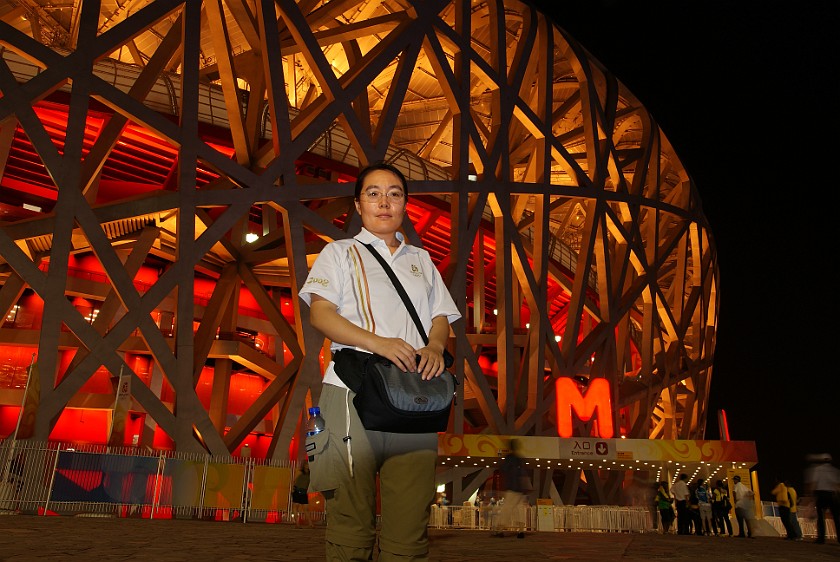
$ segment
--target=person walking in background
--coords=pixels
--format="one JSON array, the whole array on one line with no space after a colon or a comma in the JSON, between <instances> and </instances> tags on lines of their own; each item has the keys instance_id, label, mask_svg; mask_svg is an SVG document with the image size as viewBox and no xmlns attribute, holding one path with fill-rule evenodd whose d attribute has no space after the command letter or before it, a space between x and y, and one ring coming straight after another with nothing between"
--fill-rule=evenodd
<instances>
[{"instance_id":1,"label":"person walking in background","mask_svg":"<svg viewBox=\"0 0 840 562\"><path fill-rule=\"evenodd\" d=\"M702 533L709 535L716 535L718 533L713 521L712 515L711 496L704 479L698 479L695 491L695 497L697 498L700 521L698 527L698 531L702 529Z\"/></svg>"},{"instance_id":2,"label":"person walking in background","mask_svg":"<svg viewBox=\"0 0 840 562\"><path fill-rule=\"evenodd\" d=\"M790 505L790 515L791 527L793 534L793 540L802 540L803 535L797 514L798 510L798 494L790 480L784 482L787 488Z\"/></svg>"},{"instance_id":3,"label":"person walking in background","mask_svg":"<svg viewBox=\"0 0 840 562\"><path fill-rule=\"evenodd\" d=\"M389 163L378 162L358 172L353 201L363 227L354 238L335 240L323 247L298 295L309 305L311 325L330 340L333 354L345 346L386 357L403 371L417 371L424 380L440 376L445 368L443 353L450 334L450 324L461 315L428 251L408 244L400 231L407 217L408 186L401 171ZM331 360L325 369L319 404L327 429L306 442L316 452L310 452L311 490L323 493L326 503L326 560L372 560L376 548L380 562L429 560L428 526L436 491L435 474L438 446L438 433L393 433L366 430L353 403L354 395ZM385 270L363 244L370 244L390 265L411 300L429 337L426 344ZM381 525L377 542L377 496L381 507Z\"/></svg>"},{"instance_id":4,"label":"person walking in background","mask_svg":"<svg viewBox=\"0 0 840 562\"><path fill-rule=\"evenodd\" d=\"M517 538L524 538L525 520L523 511L526 503L526 498L525 494L528 490L527 477L522 459L519 453L519 441L515 439L510 439L510 451L506 456L500 466L501 484L504 491L501 503L501 508L497 520L497 527L491 536L504 537L503 529L507 527L512 528L517 532Z\"/></svg>"},{"instance_id":5,"label":"person walking in background","mask_svg":"<svg viewBox=\"0 0 840 562\"><path fill-rule=\"evenodd\" d=\"M743 538L747 537L754 538L754 533L755 529L754 522L755 513L754 496L754 492L741 482L741 477L736 475L732 478L735 485L733 489L733 494L735 502L735 510L739 531L738 537Z\"/></svg>"},{"instance_id":6,"label":"person walking in background","mask_svg":"<svg viewBox=\"0 0 840 562\"><path fill-rule=\"evenodd\" d=\"M723 535L725 529L729 536L733 535L732 524L730 518L731 504L727 489L722 480L717 480L712 491L712 511L716 529L719 535Z\"/></svg>"},{"instance_id":7,"label":"person walking in background","mask_svg":"<svg viewBox=\"0 0 840 562\"><path fill-rule=\"evenodd\" d=\"M495 496L491 496L488 503L487 510L488 521L491 532L491 536L496 536L495 534L499 527L499 513L500 509L499 502Z\"/></svg>"},{"instance_id":8,"label":"person walking in background","mask_svg":"<svg viewBox=\"0 0 840 562\"><path fill-rule=\"evenodd\" d=\"M689 484L689 489L688 510L690 522L690 526L688 534L695 534L699 536L703 536L703 530L702 530L698 499L696 494L697 486L696 480L694 483Z\"/></svg>"},{"instance_id":9,"label":"person walking in background","mask_svg":"<svg viewBox=\"0 0 840 562\"><path fill-rule=\"evenodd\" d=\"M675 517L674 509L672 504L673 499L668 491L667 481L659 481L656 496L656 504L664 534L668 534Z\"/></svg>"},{"instance_id":10,"label":"person walking in background","mask_svg":"<svg viewBox=\"0 0 840 562\"><path fill-rule=\"evenodd\" d=\"M675 500L677 513L677 522L678 534L683 535L690 534L690 529L691 525L688 504L690 496L690 491L688 487L688 474L682 473L672 488L672 494Z\"/></svg>"},{"instance_id":11,"label":"person walking in background","mask_svg":"<svg viewBox=\"0 0 840 562\"><path fill-rule=\"evenodd\" d=\"M309 502L308 491L310 480L310 471L307 463L303 463L300 468L298 475L293 483L292 498L292 513L295 520L295 526L300 528L301 520L305 518L308 526L314 526L309 509Z\"/></svg>"},{"instance_id":12,"label":"person walking in background","mask_svg":"<svg viewBox=\"0 0 840 562\"><path fill-rule=\"evenodd\" d=\"M810 455L810 466L806 469L805 478L806 491L815 498L815 502L817 518L817 537L816 542L821 544L825 542L826 533L825 516L825 511L830 509L839 541L840 541L840 470L832 464L832 458L830 454Z\"/></svg>"},{"instance_id":13,"label":"person walking in background","mask_svg":"<svg viewBox=\"0 0 840 562\"><path fill-rule=\"evenodd\" d=\"M773 495L779 511L779 518L785 530L786 538L793 540L795 537L791 526L790 513L790 500L788 494L788 490L782 479L777 476L774 487L771 491Z\"/></svg>"},{"instance_id":14,"label":"person walking in background","mask_svg":"<svg viewBox=\"0 0 840 562\"><path fill-rule=\"evenodd\" d=\"M450 503L445 492L441 492L438 497L436 503L438 508L441 515L441 519L444 523L445 526L452 526L453 513L449 508Z\"/></svg>"}]
</instances>

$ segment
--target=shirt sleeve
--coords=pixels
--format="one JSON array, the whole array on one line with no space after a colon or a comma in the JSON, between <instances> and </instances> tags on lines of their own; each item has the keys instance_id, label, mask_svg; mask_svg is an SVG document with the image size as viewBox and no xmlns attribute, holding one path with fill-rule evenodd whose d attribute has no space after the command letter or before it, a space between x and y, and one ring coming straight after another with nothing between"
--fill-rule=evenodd
<instances>
[{"instance_id":1,"label":"shirt sleeve","mask_svg":"<svg viewBox=\"0 0 840 562\"><path fill-rule=\"evenodd\" d=\"M461 315L440 273L429 256L428 252L423 251L423 266L425 270L429 272L429 277L431 280L430 302L431 318L433 319L439 316L445 316L450 324L459 319Z\"/></svg>"},{"instance_id":2,"label":"shirt sleeve","mask_svg":"<svg viewBox=\"0 0 840 562\"><path fill-rule=\"evenodd\" d=\"M302 287L299 292L299 296L307 305L311 305L311 295L315 294L329 301L337 306L341 304L342 285L342 268L340 263L341 247L334 242L325 246L316 259Z\"/></svg>"}]
</instances>

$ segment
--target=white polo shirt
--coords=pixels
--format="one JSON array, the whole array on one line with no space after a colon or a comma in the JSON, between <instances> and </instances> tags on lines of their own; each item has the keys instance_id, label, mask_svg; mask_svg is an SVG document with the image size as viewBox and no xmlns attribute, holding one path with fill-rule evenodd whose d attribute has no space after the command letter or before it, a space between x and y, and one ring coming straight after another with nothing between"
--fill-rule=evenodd
<instances>
[{"instance_id":1,"label":"white polo shirt","mask_svg":"<svg viewBox=\"0 0 840 562\"><path fill-rule=\"evenodd\" d=\"M323 249L314 263L299 296L307 305L311 305L311 294L316 294L336 305L339 314L357 326L384 337L399 337L417 349L425 346L415 324L387 274L375 257L360 242L371 244L391 267L414 305L428 336L433 317L445 316L450 324L461 316L441 276L426 250L406 244L403 235L396 233L401 245L392 255L384 241L363 228L355 238L334 241ZM335 373L333 363L329 362L323 382L346 388ZM331 341L332 352L348 346Z\"/></svg>"}]
</instances>

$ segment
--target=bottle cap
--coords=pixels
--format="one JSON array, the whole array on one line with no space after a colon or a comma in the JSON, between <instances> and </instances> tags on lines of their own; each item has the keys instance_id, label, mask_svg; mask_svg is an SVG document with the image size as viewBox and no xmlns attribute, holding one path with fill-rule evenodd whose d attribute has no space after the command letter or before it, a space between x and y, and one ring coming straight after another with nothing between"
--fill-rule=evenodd
<instances>
[{"instance_id":1,"label":"bottle cap","mask_svg":"<svg viewBox=\"0 0 840 562\"><path fill-rule=\"evenodd\" d=\"M315 416L319 414L320 414L320 408L317 406L313 407L310 407L308 410L310 416Z\"/></svg>"}]
</instances>

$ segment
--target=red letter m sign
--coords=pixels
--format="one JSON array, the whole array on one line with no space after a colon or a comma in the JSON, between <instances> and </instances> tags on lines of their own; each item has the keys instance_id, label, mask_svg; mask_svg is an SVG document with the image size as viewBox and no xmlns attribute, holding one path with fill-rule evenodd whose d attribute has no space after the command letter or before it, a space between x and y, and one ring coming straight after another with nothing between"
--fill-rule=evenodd
<instances>
[{"instance_id":1,"label":"red letter m sign","mask_svg":"<svg viewBox=\"0 0 840 562\"><path fill-rule=\"evenodd\" d=\"M613 425L610 388L607 380L603 378L591 379L585 396L580 392L578 384L572 378L566 377L557 378L556 385L557 427L559 436L565 438L572 437L572 411L576 413L578 418L583 421L589 421L596 412L598 420L598 433L600 438L612 438L614 434Z\"/></svg>"}]
</instances>

